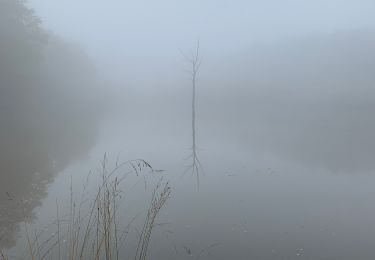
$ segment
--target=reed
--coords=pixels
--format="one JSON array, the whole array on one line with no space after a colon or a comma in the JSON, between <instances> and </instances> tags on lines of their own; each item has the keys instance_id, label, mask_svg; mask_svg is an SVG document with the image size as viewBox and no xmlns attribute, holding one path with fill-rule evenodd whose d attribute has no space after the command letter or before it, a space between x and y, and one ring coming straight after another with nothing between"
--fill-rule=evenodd
<instances>
[{"instance_id":1,"label":"reed","mask_svg":"<svg viewBox=\"0 0 375 260\"><path fill-rule=\"evenodd\" d=\"M146 169L156 172L149 163L141 159L127 161L120 163L116 162L115 167L109 168L106 154L101 163L101 182L98 186L95 194L91 197L89 205L84 210L84 206L88 201L82 196L78 203L74 198L73 183L72 179L71 181L69 194L70 198L68 213L61 216L60 207L56 199L56 219L54 223L56 231L40 242L41 233L37 234L33 238L30 233L28 224L24 222L25 238L27 245L27 249L25 249L24 259L41 260L47 259L72 260L81 260L85 259L102 260L116 260L121 259L120 252L124 242L130 226L135 218L123 229L120 228L118 214L119 205L122 201L122 192L119 188L120 183L124 182L127 176L132 173L138 176L140 172ZM134 240L138 241L135 258L137 260L145 260L156 218L170 197L171 189L170 184L161 178L153 189L151 200L144 222L142 232ZM10 260L5 251L0 249L0 260ZM88 177L82 193L84 195L88 182ZM63 223L66 228L63 228Z\"/></svg>"}]
</instances>

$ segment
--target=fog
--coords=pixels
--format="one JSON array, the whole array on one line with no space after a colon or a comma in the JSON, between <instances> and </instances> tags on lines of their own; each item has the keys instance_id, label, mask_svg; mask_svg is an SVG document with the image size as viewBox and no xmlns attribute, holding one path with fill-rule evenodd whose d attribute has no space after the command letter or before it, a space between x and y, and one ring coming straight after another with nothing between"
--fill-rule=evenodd
<instances>
[{"instance_id":1,"label":"fog","mask_svg":"<svg viewBox=\"0 0 375 260\"><path fill-rule=\"evenodd\" d=\"M125 213L119 217L119 224L128 223L150 201L150 191L157 175L169 181L173 194L157 219L161 224L152 234L148 257L154 259L186 259L192 256L198 259L374 259L373 244L375 240L375 209L372 203L375 162L375 121L373 117L375 110L375 22L373 1L210 1L85 1L52 1L30 0L25 4L17 0L0 0L0 196L0 249L9 250L11 259L25 255L26 248L24 224L31 230L44 229L47 223L55 223L57 200L63 211L72 185L79 192L85 185L87 172L98 169L104 153L110 162L140 158L149 162L159 175L137 174L129 180L138 190L128 192ZM136 223L121 257L137 257L136 242L141 234ZM191 56L197 51L197 41L202 62L195 81L191 81ZM191 148L196 143L200 166L195 173L187 168L191 163ZM192 120L192 83L196 84L195 113Z\"/></svg>"}]
</instances>

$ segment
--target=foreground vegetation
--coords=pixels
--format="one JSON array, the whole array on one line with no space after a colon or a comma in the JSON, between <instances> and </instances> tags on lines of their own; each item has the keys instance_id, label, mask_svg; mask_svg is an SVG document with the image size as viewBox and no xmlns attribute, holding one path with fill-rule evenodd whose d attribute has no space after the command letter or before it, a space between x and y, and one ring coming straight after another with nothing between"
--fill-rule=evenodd
<instances>
[{"instance_id":1,"label":"foreground vegetation","mask_svg":"<svg viewBox=\"0 0 375 260\"><path fill-rule=\"evenodd\" d=\"M54 259L64 259L68 260L83 259L97 259L114 260L121 259L121 250L129 233L129 229L135 218L133 218L126 226L120 225L118 212L120 204L123 204L123 191L119 188L130 174L134 174L139 177L139 173L146 169L152 173L156 173L148 162L139 159L116 164L112 169L109 169L106 156L101 163L101 181L95 193L91 195L91 198L86 199L82 196L77 202L73 193L73 184L71 184L70 191L69 213L60 215L58 202L56 200L56 212L55 231L48 237L43 236L43 231L37 232L32 236L28 224L24 223L24 238L27 242L27 247L24 258L33 260ZM146 213L142 229L138 234L138 241L134 258L136 260L145 260L146 258L151 239L152 232L155 225L155 221L160 211L165 205L171 194L171 188L168 182L163 181L160 177L152 191L150 204ZM0 252L0 260L6 260L11 259L7 254L3 248ZM84 188L84 191L87 187L87 182Z\"/></svg>"}]
</instances>

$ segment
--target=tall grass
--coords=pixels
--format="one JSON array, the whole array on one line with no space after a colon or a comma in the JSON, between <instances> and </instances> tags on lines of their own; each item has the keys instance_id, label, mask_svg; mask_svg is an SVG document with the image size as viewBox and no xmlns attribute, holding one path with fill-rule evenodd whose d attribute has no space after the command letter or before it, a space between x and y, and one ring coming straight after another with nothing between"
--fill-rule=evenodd
<instances>
[{"instance_id":1,"label":"tall grass","mask_svg":"<svg viewBox=\"0 0 375 260\"><path fill-rule=\"evenodd\" d=\"M146 219L143 226L138 244L136 253L135 260L145 260L147 253L151 235L153 228L155 225L155 220L159 212L165 204L169 197L171 192L170 186L166 183L159 194L156 192L163 186L159 183L154 190L152 197L151 203L147 213Z\"/></svg>"},{"instance_id":2,"label":"tall grass","mask_svg":"<svg viewBox=\"0 0 375 260\"><path fill-rule=\"evenodd\" d=\"M40 241L41 233L35 233L35 237L31 235L27 224L25 222L25 239L27 242L27 247L25 255L25 259L40 260L48 259L69 260L88 259L99 260L103 259L108 260L116 260L121 259L120 252L128 232L129 227L134 219L122 229L118 214L119 204L122 200L122 192L119 188L120 183L124 182L127 176L132 173L138 176L141 171L147 169L154 173L156 173L148 162L140 159L128 161L121 163L116 162L115 166L111 170L108 164L106 156L105 155L101 163L101 181L96 191L89 201L89 206L85 206L88 201L84 199L83 195L78 202L74 199L73 181L71 181L69 194L70 198L68 213L62 216L59 205L56 199L56 211L55 232L44 240ZM145 260L151 238L151 234L155 225L155 221L160 211L165 205L171 194L171 189L168 183L160 179L153 189L151 200L144 222L142 230L139 235L138 242L134 259L137 260ZM0 250L0 260L6 260L10 259L4 250ZM88 180L85 182L82 193L84 195Z\"/></svg>"}]
</instances>

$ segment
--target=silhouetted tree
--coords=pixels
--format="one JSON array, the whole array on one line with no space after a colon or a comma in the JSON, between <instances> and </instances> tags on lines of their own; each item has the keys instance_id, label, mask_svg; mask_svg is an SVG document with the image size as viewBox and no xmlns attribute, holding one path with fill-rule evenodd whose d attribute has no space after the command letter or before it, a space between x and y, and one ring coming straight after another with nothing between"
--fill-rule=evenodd
<instances>
[{"instance_id":1,"label":"silhouetted tree","mask_svg":"<svg viewBox=\"0 0 375 260\"><path fill-rule=\"evenodd\" d=\"M198 72L202 63L202 59L199 52L200 50L200 45L199 40L196 47L195 51L191 51L190 55L183 54L188 63L190 68L189 68L188 72L190 76L192 89L192 101L191 105L192 113L192 154L187 158L192 160L191 164L188 166L185 172L191 171L192 174L196 176L198 188L200 184L200 180L199 173L202 168L202 166L197 154L196 133L196 94L197 78Z\"/></svg>"},{"instance_id":2,"label":"silhouetted tree","mask_svg":"<svg viewBox=\"0 0 375 260\"><path fill-rule=\"evenodd\" d=\"M35 14L33 10L26 5L25 1L17 0L0 0L0 166L0 247L12 247L15 242L14 236L17 230L17 224L26 219L33 219L32 211L46 194L47 185L52 181L56 173L79 156L84 156L95 141L97 118L97 112L101 103L97 99L99 82L96 77L95 70L89 59L81 49L66 43L60 39L42 28L41 21Z\"/></svg>"}]
</instances>

